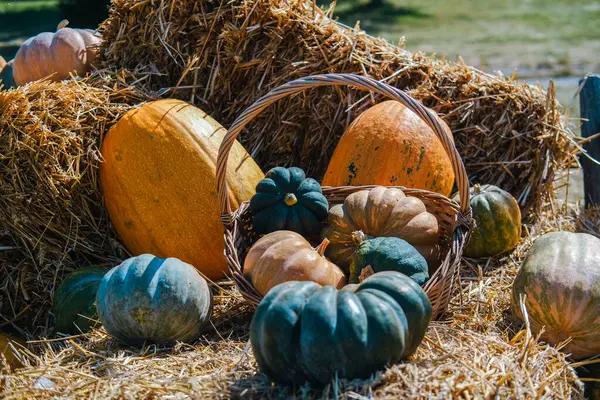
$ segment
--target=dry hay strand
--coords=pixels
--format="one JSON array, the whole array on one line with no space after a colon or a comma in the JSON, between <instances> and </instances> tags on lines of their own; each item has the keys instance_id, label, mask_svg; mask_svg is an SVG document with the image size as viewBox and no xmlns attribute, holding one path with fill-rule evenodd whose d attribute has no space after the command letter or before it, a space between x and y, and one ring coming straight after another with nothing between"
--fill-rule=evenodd
<instances>
[{"instance_id":1,"label":"dry hay strand","mask_svg":"<svg viewBox=\"0 0 600 400\"><path fill-rule=\"evenodd\" d=\"M159 348L152 346L136 349L124 346L111 339L100 329L83 336L37 343L39 355L25 355L27 367L4 375L5 399L56 398L156 398L161 397L204 399L253 398L379 398L386 399L409 398L506 398L581 398L582 387L560 351L539 343L527 335L520 335L508 343L498 334L480 334L470 330L437 324L430 328L422 345L410 361L395 365L367 380L339 380L321 390L306 385L294 388L273 384L258 371L247 336L249 313L242 313L234 323L236 327L215 330L193 345L179 344L172 348Z\"/></svg>"},{"instance_id":2,"label":"dry hay strand","mask_svg":"<svg viewBox=\"0 0 600 400\"><path fill-rule=\"evenodd\" d=\"M235 288L216 288L214 326L194 345L179 344L171 348L144 347L132 348L120 344L99 330L86 335L36 342L36 352L24 351L22 355L26 367L3 375L6 399L53 398L171 398L212 399L245 398L337 398L351 399L370 398L393 399L501 398L518 399L583 398L583 386L565 356L556 349L540 342L526 330L523 323L513 318L510 313L510 287L526 252L537 237L551 231L576 229L576 216L563 209L544 213L535 225L528 225L520 244L514 252L482 262L465 261L462 274L462 291L452 300L450 320L432 323L422 344L409 361L394 365L367 380L339 380L319 391L307 385L294 388L273 384L259 372L248 342L248 330L251 314Z\"/></svg>"},{"instance_id":3,"label":"dry hay strand","mask_svg":"<svg viewBox=\"0 0 600 400\"><path fill-rule=\"evenodd\" d=\"M577 217L577 231L584 232L596 236L600 238L600 206L593 207L589 207L584 210L578 212Z\"/></svg>"},{"instance_id":4,"label":"dry hay strand","mask_svg":"<svg viewBox=\"0 0 600 400\"><path fill-rule=\"evenodd\" d=\"M128 75L112 76L99 72L88 78L61 82L36 82L14 90L0 92L0 326L24 333L46 334L52 324L48 319L52 293L64 275L74 269L91 265L112 264L125 255L111 228L102 201L97 174L101 158L98 146L104 133L123 114L146 97L127 84Z\"/></svg>"},{"instance_id":5,"label":"dry hay strand","mask_svg":"<svg viewBox=\"0 0 600 400\"><path fill-rule=\"evenodd\" d=\"M552 194L550 188L556 171L571 164L571 135L560 114L552 86L548 92L501 76L492 76L460 63L452 63L408 51L366 34L362 31L345 27L329 18L333 10L323 11L308 0L235 0L231 1L195 0L114 0L108 20L101 27L104 39L104 66L126 68L147 79L144 84L160 93L192 101L227 126L248 106L267 91L296 78L321 73L353 73L371 76L405 90L442 115L454 132L457 146L473 183L495 184L511 192L524 207L524 212L539 211L543 201ZM312 177L321 178L339 138L351 120L379 98L351 90L322 88L304 93L282 101L262 113L240 138L242 142L263 168L279 165L295 165L305 168Z\"/></svg>"}]
</instances>

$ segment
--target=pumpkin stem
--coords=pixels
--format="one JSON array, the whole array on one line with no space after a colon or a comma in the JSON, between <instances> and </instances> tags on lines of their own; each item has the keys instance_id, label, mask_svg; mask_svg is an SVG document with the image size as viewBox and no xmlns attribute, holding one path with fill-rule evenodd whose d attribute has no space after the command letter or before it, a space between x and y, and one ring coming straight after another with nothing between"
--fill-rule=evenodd
<instances>
[{"instance_id":1,"label":"pumpkin stem","mask_svg":"<svg viewBox=\"0 0 600 400\"><path fill-rule=\"evenodd\" d=\"M352 240L354 244L359 245L366 240L367 240L367 235L361 230L357 230L359 231L354 231L351 236L352 236Z\"/></svg>"},{"instance_id":2,"label":"pumpkin stem","mask_svg":"<svg viewBox=\"0 0 600 400\"><path fill-rule=\"evenodd\" d=\"M324 256L326 249L330 243L330 242L326 237L321 243L320 245L315 248L315 251L322 257Z\"/></svg>"},{"instance_id":3,"label":"pumpkin stem","mask_svg":"<svg viewBox=\"0 0 600 400\"><path fill-rule=\"evenodd\" d=\"M359 276L359 282L361 282L361 283L370 276L374 274L375 273L371 265L367 265L361 272Z\"/></svg>"},{"instance_id":4,"label":"pumpkin stem","mask_svg":"<svg viewBox=\"0 0 600 400\"><path fill-rule=\"evenodd\" d=\"M481 192L481 188L480 184L475 184L473 188L474 194L479 194Z\"/></svg>"},{"instance_id":5,"label":"pumpkin stem","mask_svg":"<svg viewBox=\"0 0 600 400\"><path fill-rule=\"evenodd\" d=\"M291 206L295 205L298 201L294 193L287 193L284 198L284 201L286 205Z\"/></svg>"},{"instance_id":6,"label":"pumpkin stem","mask_svg":"<svg viewBox=\"0 0 600 400\"><path fill-rule=\"evenodd\" d=\"M59 23L57 27L57 31L63 28L67 27L67 26L69 23L70 22L66 19L63 20Z\"/></svg>"}]
</instances>

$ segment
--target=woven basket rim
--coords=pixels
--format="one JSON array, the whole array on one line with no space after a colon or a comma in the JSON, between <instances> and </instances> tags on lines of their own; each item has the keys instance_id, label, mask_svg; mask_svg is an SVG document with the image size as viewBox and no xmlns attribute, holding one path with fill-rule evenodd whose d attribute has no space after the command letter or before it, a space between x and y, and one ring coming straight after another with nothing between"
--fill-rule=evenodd
<instances>
[{"instance_id":1,"label":"woven basket rim","mask_svg":"<svg viewBox=\"0 0 600 400\"><path fill-rule=\"evenodd\" d=\"M411 110L430 126L440 140L452 163L460 198L458 205L446 196L425 190L395 186L385 186L388 188L395 187L410 193L415 197L431 197L438 200L454 218L454 227L446 231L451 243L447 254L440 267L423 287L433 305L434 317L439 317L445 312L458 277L460 258L472 226L469 183L464 164L453 142L434 113L403 91L387 84L368 77L350 74L323 74L295 80L272 90L249 107L236 119L224 137L220 147L217 159L217 189L221 210L221 220L224 226L225 247L224 252L231 275L242 295L250 304L256 306L262 297L244 276L239 257L240 248L243 244L239 223L243 213L249 209L248 202L243 202L237 210L232 211L227 182L227 164L229 153L239 134L247 124L271 104L283 98L310 88L324 86L349 86L366 91L371 91L400 102ZM362 186L322 187L323 193L328 196L349 194L360 190L371 189L377 185Z\"/></svg>"}]
</instances>

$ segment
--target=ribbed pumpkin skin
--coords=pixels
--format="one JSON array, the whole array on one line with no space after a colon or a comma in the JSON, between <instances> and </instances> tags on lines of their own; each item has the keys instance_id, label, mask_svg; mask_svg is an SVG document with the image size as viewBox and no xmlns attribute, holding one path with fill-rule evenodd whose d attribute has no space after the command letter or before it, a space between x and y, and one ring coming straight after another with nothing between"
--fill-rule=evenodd
<instances>
[{"instance_id":1,"label":"ribbed pumpkin skin","mask_svg":"<svg viewBox=\"0 0 600 400\"><path fill-rule=\"evenodd\" d=\"M472 231L469 242L464 251L464 256L476 258L488 257L509 251L516 247L521 237L521 215L518 203L509 193L493 185L482 185L484 186L471 188L471 208L477 225ZM458 194L454 199L458 201Z\"/></svg>"},{"instance_id":2,"label":"ribbed pumpkin skin","mask_svg":"<svg viewBox=\"0 0 600 400\"><path fill-rule=\"evenodd\" d=\"M97 293L96 301L99 317L107 332L114 337L126 343L137 345L147 342L156 343L190 342L196 340L209 322L212 311L213 298L207 283L192 266L174 258L163 259L147 254L131 258L109 271L103 278Z\"/></svg>"},{"instance_id":3,"label":"ribbed pumpkin skin","mask_svg":"<svg viewBox=\"0 0 600 400\"><path fill-rule=\"evenodd\" d=\"M555 346L571 336L572 340L562 351L570 353L574 359L582 359L600 354L600 239L584 233L554 232L539 237L531 247L514 282L512 294L513 312L522 319L519 303L519 294L526 294L526 306L533 334L537 334L544 327L543 340Z\"/></svg>"},{"instance_id":4,"label":"ribbed pumpkin skin","mask_svg":"<svg viewBox=\"0 0 600 400\"><path fill-rule=\"evenodd\" d=\"M13 344L18 343L25 346L25 341L19 338L0 333L0 355L4 355L6 359L9 366L14 369L18 368L23 366L19 359L14 353L10 345L11 341ZM0 362L0 371L2 371L2 365ZM2 386L0 384L0 389Z\"/></svg>"},{"instance_id":5,"label":"ribbed pumpkin skin","mask_svg":"<svg viewBox=\"0 0 600 400\"><path fill-rule=\"evenodd\" d=\"M62 333L75 334L88 331L95 327L95 322L98 318L95 303L97 291L101 281L108 269L104 268L85 268L74 272L64 279L56 291L54 297L54 306L56 321L56 330Z\"/></svg>"},{"instance_id":6,"label":"ribbed pumpkin skin","mask_svg":"<svg viewBox=\"0 0 600 400\"><path fill-rule=\"evenodd\" d=\"M399 102L390 100L377 104L359 115L346 130L337 145L322 182L324 186L368 185L399 186L422 189L440 193L446 196L450 195L455 179L450 159L433 130L414 113ZM444 122L440 120L450 137L452 138L451 131Z\"/></svg>"},{"instance_id":7,"label":"ribbed pumpkin skin","mask_svg":"<svg viewBox=\"0 0 600 400\"><path fill-rule=\"evenodd\" d=\"M264 179L260 181L256 188L256 193L250 201L250 206L253 216L253 224L256 231L261 234L282 230L293 231L305 236L311 236L319 233L322 226L322 221L326 219L329 207L328 202L323 194L320 186L317 181L311 178L306 178L304 171L295 167L288 168L276 167L267 172Z\"/></svg>"},{"instance_id":8,"label":"ribbed pumpkin skin","mask_svg":"<svg viewBox=\"0 0 600 400\"><path fill-rule=\"evenodd\" d=\"M281 283L289 281L311 281L323 285L330 285L341 289L346 283L346 279L342 270L325 258L319 250L313 248L300 234L290 231L277 231L264 236L251 247L244 261L244 274L249 277L257 291L264 296L275 286Z\"/></svg>"},{"instance_id":9,"label":"ribbed pumpkin skin","mask_svg":"<svg viewBox=\"0 0 600 400\"><path fill-rule=\"evenodd\" d=\"M433 271L440 264L438 223L435 216L427 211L425 206L421 200L415 197L406 196L401 190L393 188L376 187L370 190L364 190L353 193L346 198L343 204L334 205L329 211L327 225L321 233L321 237L329 239L331 243L327 248L326 256L343 269L347 270L351 264L353 255L359 243L356 239L356 232L361 231L365 234L367 239L374 237L396 237L406 240L424 256Z\"/></svg>"},{"instance_id":10,"label":"ribbed pumpkin skin","mask_svg":"<svg viewBox=\"0 0 600 400\"><path fill-rule=\"evenodd\" d=\"M427 260L412 246L404 240L397 238L381 237L364 241L359 245L353 257L353 260L350 266L350 282L355 283L359 282L359 278L365 267L371 267L374 273L386 271L397 271L407 276L412 279L421 286L429 279Z\"/></svg>"},{"instance_id":11,"label":"ribbed pumpkin skin","mask_svg":"<svg viewBox=\"0 0 600 400\"><path fill-rule=\"evenodd\" d=\"M216 161L219 147L226 131L219 123L199 109L181 101L168 99L152 102L127 113L108 132L101 149L104 160L100 168L100 180L106 206L112 223L121 240L133 255L148 253L161 257L175 257L193 265L207 277L214 280L222 278L228 269L223 252L224 244L219 202L216 190ZM237 141L230 151L227 175L231 205L236 210L240 203L251 198L257 184L264 174Z\"/></svg>"},{"instance_id":12,"label":"ribbed pumpkin skin","mask_svg":"<svg viewBox=\"0 0 600 400\"><path fill-rule=\"evenodd\" d=\"M50 80L59 81L68 78L71 72L81 76L88 72L91 68L91 63L95 58L97 54L96 46L100 44L102 38L93 31L88 29L81 29L61 28L55 33L43 32L25 41L18 50L14 60L14 80L18 86L50 76Z\"/></svg>"},{"instance_id":13,"label":"ribbed pumpkin skin","mask_svg":"<svg viewBox=\"0 0 600 400\"><path fill-rule=\"evenodd\" d=\"M336 370L339 378L365 378L413 353L423 338L431 317L431 304L422 289L411 279L397 272L382 272L371 276L359 285L339 291L330 286L322 287L312 282L287 282L273 288L261 302L252 320L250 334L253 351L261 370L272 379L280 383L301 385L307 381L317 385L325 385L335 378Z\"/></svg>"}]
</instances>

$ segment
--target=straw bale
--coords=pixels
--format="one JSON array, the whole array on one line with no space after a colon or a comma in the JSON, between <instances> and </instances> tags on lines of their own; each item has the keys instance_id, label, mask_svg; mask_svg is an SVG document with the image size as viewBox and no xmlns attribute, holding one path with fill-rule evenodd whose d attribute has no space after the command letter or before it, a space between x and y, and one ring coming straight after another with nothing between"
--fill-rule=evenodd
<instances>
[{"instance_id":1,"label":"straw bale","mask_svg":"<svg viewBox=\"0 0 600 400\"><path fill-rule=\"evenodd\" d=\"M600 206L596 206L594 207L589 207L578 213L578 217L577 221L578 225L577 230L583 232L591 234L600 238Z\"/></svg>"},{"instance_id":2,"label":"straw bale","mask_svg":"<svg viewBox=\"0 0 600 400\"><path fill-rule=\"evenodd\" d=\"M97 177L98 167L101 161L99 143L106 130L134 104L147 98L124 83L124 78L98 73L86 79L65 81L60 83L38 82L13 90L0 92L0 324L16 329L47 331L52 325L47 312L51 305L51 295L63 276L74 269L86 266L113 263L125 254L111 228L103 205Z\"/></svg>"},{"instance_id":3,"label":"straw bale","mask_svg":"<svg viewBox=\"0 0 600 400\"><path fill-rule=\"evenodd\" d=\"M124 346L109 338L101 328L87 335L29 343L36 351L19 349L27 367L4 375L6 399L45 398L174 398L209 399L246 398L336 398L353 399L370 398L393 399L500 398L517 399L540 398L583 399L583 386L565 356L556 349L538 341L510 313L510 287L527 250L538 236L550 231L576 229L576 217L573 213L557 209L543 214L535 225L528 225L517 249L508 255L493 258L481 263L465 260L462 270L462 288L450 304L450 319L432 324L416 354L410 360L392 366L368 380L337 381L320 391L306 386L294 388L273 384L259 372L248 342L248 330L251 314L236 289L222 282L215 290L215 313L212 326L200 340L192 345L179 344L172 348L158 348L154 346L135 348ZM51 381L52 387L45 390L39 387Z\"/></svg>"},{"instance_id":4,"label":"straw bale","mask_svg":"<svg viewBox=\"0 0 600 400\"><path fill-rule=\"evenodd\" d=\"M353 73L371 76L406 90L442 115L452 129L472 182L495 184L511 192L524 206L524 214L539 210L544 199L551 195L550 187L556 171L571 163L571 135L563 123L552 87L549 92L500 76L492 76L460 63L452 63L409 51L368 35L358 29L347 28L329 18L333 10L323 11L308 0L231 0L114 0L108 20L100 27L104 32L104 66L123 67L149 78L143 83L165 95L191 100L227 126L248 106L267 91L293 79L319 73ZM338 139L354 116L379 99L350 90L320 88L282 101L264 112L241 137L242 142L263 168L279 165L295 165L303 167L316 179L322 176Z\"/></svg>"}]
</instances>

